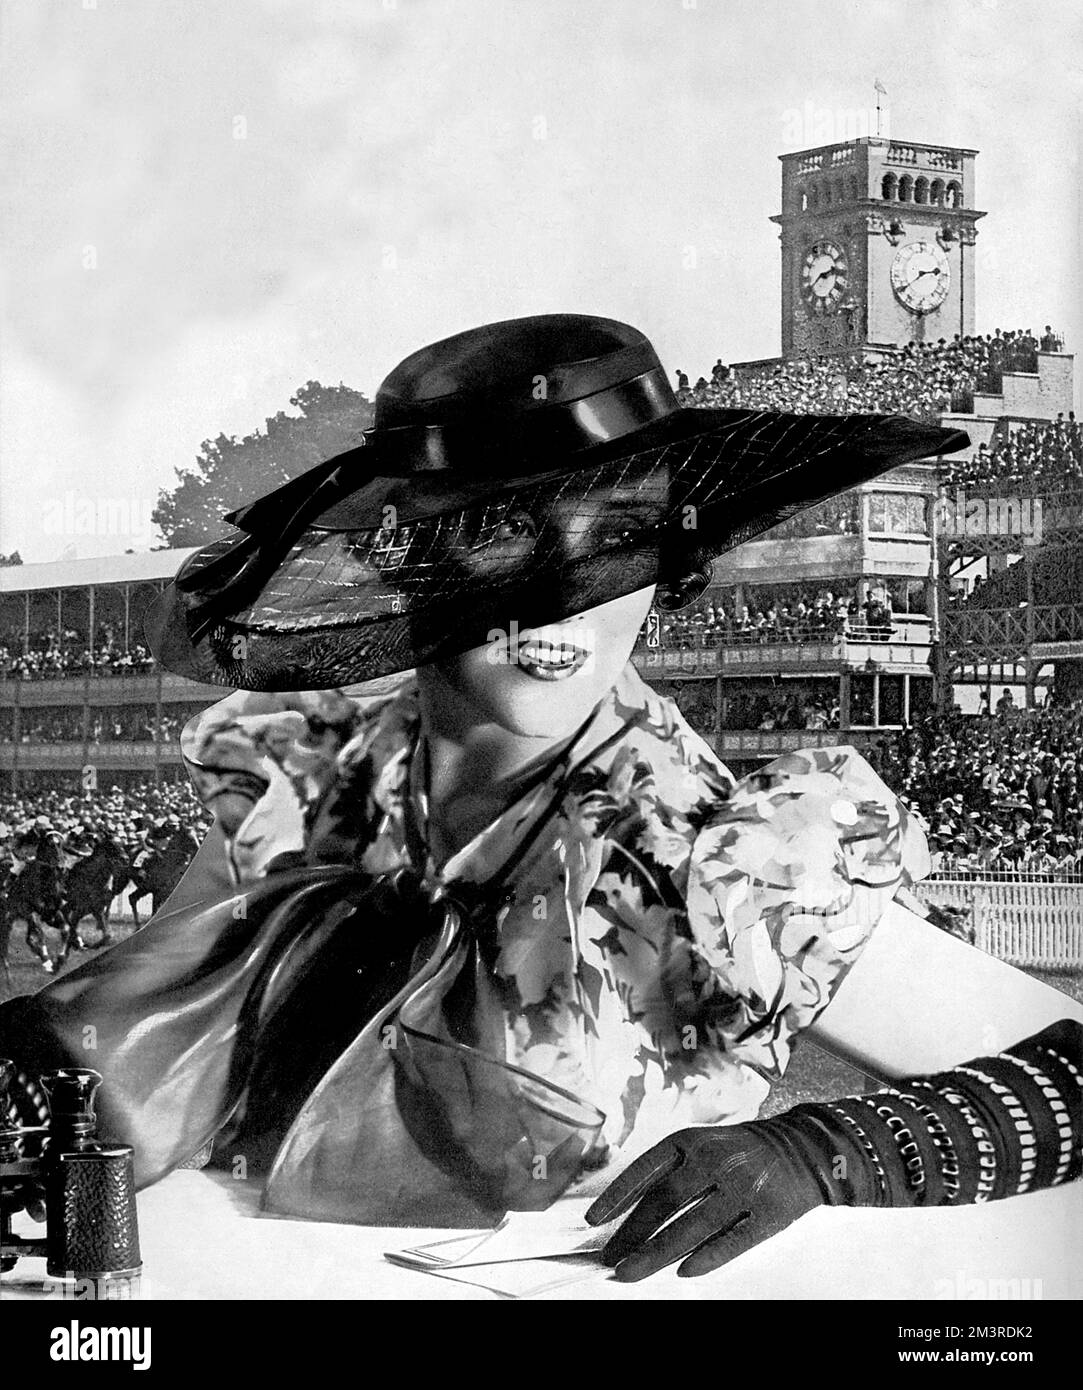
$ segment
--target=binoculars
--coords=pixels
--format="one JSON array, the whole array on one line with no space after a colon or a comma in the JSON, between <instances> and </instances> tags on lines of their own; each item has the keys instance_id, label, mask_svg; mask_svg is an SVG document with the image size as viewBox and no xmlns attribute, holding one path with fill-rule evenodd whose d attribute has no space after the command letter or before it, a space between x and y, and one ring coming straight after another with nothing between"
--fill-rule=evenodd
<instances>
[{"instance_id":1,"label":"binoculars","mask_svg":"<svg viewBox=\"0 0 1083 1390\"><path fill-rule=\"evenodd\" d=\"M10 1091L19 1074L13 1062L0 1058L0 1274L10 1272L22 1256L44 1256L50 1278L78 1282L79 1298L120 1297L137 1285L141 1267L136 1211L133 1148L96 1139L95 1093L103 1078L95 1071L78 1067L53 1071L39 1078L50 1108L48 1124L30 1127L11 1123ZM12 1232L12 1217L23 1211L36 1218L44 1207L45 1239L19 1237Z\"/></svg>"}]
</instances>

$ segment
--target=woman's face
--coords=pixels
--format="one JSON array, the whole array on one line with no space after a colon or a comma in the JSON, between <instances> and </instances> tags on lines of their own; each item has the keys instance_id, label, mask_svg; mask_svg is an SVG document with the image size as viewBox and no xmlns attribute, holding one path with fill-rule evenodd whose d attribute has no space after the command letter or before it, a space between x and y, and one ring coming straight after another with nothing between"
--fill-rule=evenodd
<instances>
[{"instance_id":1,"label":"woman's face","mask_svg":"<svg viewBox=\"0 0 1083 1390\"><path fill-rule=\"evenodd\" d=\"M422 680L432 691L434 683L453 695L454 706L441 705L460 725L490 723L518 736L560 739L574 732L612 687L627 661L653 601L654 584L552 624L523 627L509 614L507 629L489 630L485 644L423 668ZM558 588L562 569L598 558L626 556L628 564L642 563L644 551L657 561L658 527L668 502L668 470L655 458L629 464L614 483L579 496L562 485L482 509L481 522L458 539L453 556L462 570L474 580L489 580L496 589L527 562L536 567L533 585L550 570ZM657 572L655 563L641 573Z\"/></svg>"},{"instance_id":2,"label":"woman's face","mask_svg":"<svg viewBox=\"0 0 1083 1390\"><path fill-rule=\"evenodd\" d=\"M573 733L612 687L627 661L653 601L655 589L651 586L552 624L495 635L487 644L424 668L424 680L440 685L462 701L462 714L476 721L491 722L517 736L560 739Z\"/></svg>"}]
</instances>

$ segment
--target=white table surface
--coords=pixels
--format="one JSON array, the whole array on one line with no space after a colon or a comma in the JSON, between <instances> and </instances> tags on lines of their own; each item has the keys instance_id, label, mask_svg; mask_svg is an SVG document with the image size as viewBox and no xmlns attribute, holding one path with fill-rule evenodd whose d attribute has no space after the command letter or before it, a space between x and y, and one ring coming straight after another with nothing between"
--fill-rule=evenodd
<instances>
[{"instance_id":1,"label":"white table surface","mask_svg":"<svg viewBox=\"0 0 1083 1390\"><path fill-rule=\"evenodd\" d=\"M679 1279L671 1269L635 1285L617 1284L605 1270L532 1296L550 1299L872 1299L939 1300L1008 1297L1014 1280L1021 1296L1049 1300L1083 1297L1083 1182L1049 1191L976 1207L934 1211L819 1209L725 1268L701 1279ZM227 1300L248 1299L499 1299L493 1290L393 1265L383 1252L444 1237L451 1233L291 1221L258 1213L258 1189L221 1173L179 1171L138 1197L144 1272L140 1294L143 1299ZM3 1299L43 1299L44 1260L24 1259L3 1281ZM546 1268L563 1277L569 1266L547 1264Z\"/></svg>"}]
</instances>

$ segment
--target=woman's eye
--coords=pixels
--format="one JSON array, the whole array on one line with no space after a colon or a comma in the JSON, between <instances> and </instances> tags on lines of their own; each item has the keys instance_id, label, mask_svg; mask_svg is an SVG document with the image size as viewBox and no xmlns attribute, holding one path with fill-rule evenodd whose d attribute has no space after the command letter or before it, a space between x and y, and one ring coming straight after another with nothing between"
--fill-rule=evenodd
<instances>
[{"instance_id":1,"label":"woman's eye","mask_svg":"<svg viewBox=\"0 0 1083 1390\"><path fill-rule=\"evenodd\" d=\"M622 519L609 527L599 540L602 546L616 548L630 543L647 528L638 519Z\"/></svg>"},{"instance_id":2,"label":"woman's eye","mask_svg":"<svg viewBox=\"0 0 1083 1390\"><path fill-rule=\"evenodd\" d=\"M530 515L524 512L517 512L511 514L498 524L494 531L494 539L498 541L521 539L525 537L532 538L536 535L536 528Z\"/></svg>"}]
</instances>

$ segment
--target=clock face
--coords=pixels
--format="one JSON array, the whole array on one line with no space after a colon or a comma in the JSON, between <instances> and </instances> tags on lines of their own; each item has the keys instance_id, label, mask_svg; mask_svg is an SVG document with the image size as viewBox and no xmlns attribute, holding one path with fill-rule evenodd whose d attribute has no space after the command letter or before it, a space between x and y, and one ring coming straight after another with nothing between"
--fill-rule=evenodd
<instances>
[{"instance_id":1,"label":"clock face","mask_svg":"<svg viewBox=\"0 0 1083 1390\"><path fill-rule=\"evenodd\" d=\"M813 244L805 256L802 268L802 292L806 302L814 312L821 313L834 311L848 290L848 268L844 253L834 241L823 239Z\"/></svg>"},{"instance_id":2,"label":"clock face","mask_svg":"<svg viewBox=\"0 0 1083 1390\"><path fill-rule=\"evenodd\" d=\"M907 309L916 314L927 314L945 301L950 285L950 269L947 255L933 242L918 240L900 247L893 260L890 273L891 283L896 296Z\"/></svg>"}]
</instances>

